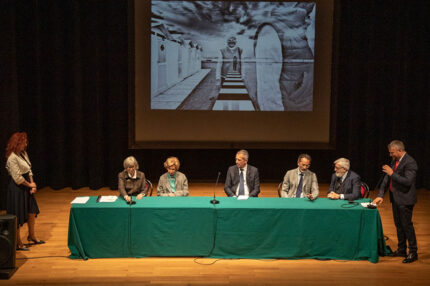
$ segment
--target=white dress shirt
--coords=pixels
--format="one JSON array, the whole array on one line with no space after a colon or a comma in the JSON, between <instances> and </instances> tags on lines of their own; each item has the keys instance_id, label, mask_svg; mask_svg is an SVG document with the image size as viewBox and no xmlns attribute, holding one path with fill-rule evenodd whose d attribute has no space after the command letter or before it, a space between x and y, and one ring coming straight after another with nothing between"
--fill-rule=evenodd
<instances>
[{"instance_id":1,"label":"white dress shirt","mask_svg":"<svg viewBox=\"0 0 430 286\"><path fill-rule=\"evenodd\" d=\"M245 196L249 196L249 189L247 185L246 177L247 169L247 165L244 165L246 166L242 168L243 172L244 182L244 194ZM239 193L240 182L239 182L238 186L235 193L237 197ZM240 177L241 167L240 169L239 167L239 179Z\"/></svg>"}]
</instances>

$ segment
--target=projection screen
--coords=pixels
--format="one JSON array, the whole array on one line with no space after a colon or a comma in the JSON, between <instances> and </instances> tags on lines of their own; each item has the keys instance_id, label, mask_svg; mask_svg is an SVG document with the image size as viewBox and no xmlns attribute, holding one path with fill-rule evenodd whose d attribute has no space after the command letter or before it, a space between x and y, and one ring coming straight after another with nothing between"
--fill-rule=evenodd
<instances>
[{"instance_id":1,"label":"projection screen","mask_svg":"<svg viewBox=\"0 0 430 286\"><path fill-rule=\"evenodd\" d=\"M290 2L278 1L130 1L130 90L130 147L135 148L294 148L298 146L328 146L330 142L331 75L333 20L333 1Z\"/></svg>"}]
</instances>

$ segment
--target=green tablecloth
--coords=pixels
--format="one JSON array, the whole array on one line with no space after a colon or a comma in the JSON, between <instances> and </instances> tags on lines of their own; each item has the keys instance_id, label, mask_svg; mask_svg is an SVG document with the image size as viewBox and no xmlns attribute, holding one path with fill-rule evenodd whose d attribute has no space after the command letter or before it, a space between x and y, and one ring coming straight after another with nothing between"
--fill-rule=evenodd
<instances>
[{"instance_id":1,"label":"green tablecloth","mask_svg":"<svg viewBox=\"0 0 430 286\"><path fill-rule=\"evenodd\" d=\"M120 197L115 203L96 203L96 197L91 197L87 203L82 205L73 204L70 212L68 245L73 258L137 257L160 256L180 256L234 258L282 258L295 259L306 258L378 261L379 255L385 255L385 245L381 221L378 210L364 208L360 205L355 206L341 200L318 199L312 202L306 199L264 198L252 198L241 201L234 198L218 198L221 204L211 205L209 197L150 197L139 200L135 205L129 206Z\"/></svg>"}]
</instances>

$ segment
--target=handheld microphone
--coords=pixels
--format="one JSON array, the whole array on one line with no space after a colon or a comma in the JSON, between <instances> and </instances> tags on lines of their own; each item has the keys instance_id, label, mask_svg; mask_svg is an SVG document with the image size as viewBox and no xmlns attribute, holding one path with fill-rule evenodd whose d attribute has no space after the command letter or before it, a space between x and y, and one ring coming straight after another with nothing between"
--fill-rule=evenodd
<instances>
[{"instance_id":1,"label":"handheld microphone","mask_svg":"<svg viewBox=\"0 0 430 286\"><path fill-rule=\"evenodd\" d=\"M219 204L219 202L220 201L216 200L215 194L216 188L218 184L219 178L221 174L221 172L218 172L218 174L216 182L214 189L213 199L209 202L212 204Z\"/></svg>"},{"instance_id":2,"label":"handheld microphone","mask_svg":"<svg viewBox=\"0 0 430 286\"><path fill-rule=\"evenodd\" d=\"M387 174L384 173L382 176L381 175L375 187L375 190L379 189L382 182L387 175Z\"/></svg>"},{"instance_id":3,"label":"handheld microphone","mask_svg":"<svg viewBox=\"0 0 430 286\"><path fill-rule=\"evenodd\" d=\"M380 185L381 185L383 180L384 180L386 176L388 176L387 174L383 172L382 176L379 179L375 187L375 191L377 189L379 189ZM392 159L389 164L390 168L391 167L395 164L395 159L392 158Z\"/></svg>"}]
</instances>

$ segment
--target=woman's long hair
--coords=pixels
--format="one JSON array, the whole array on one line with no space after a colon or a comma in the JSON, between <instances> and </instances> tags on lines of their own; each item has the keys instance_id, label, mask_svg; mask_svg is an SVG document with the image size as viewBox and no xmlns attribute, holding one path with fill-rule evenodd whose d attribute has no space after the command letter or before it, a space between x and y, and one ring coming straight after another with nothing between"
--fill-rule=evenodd
<instances>
[{"instance_id":1,"label":"woman's long hair","mask_svg":"<svg viewBox=\"0 0 430 286\"><path fill-rule=\"evenodd\" d=\"M22 152L26 149L27 136L27 132L15 132L10 138L7 145L6 150L6 158L8 158L11 154L13 152L17 154L21 153Z\"/></svg>"}]
</instances>

